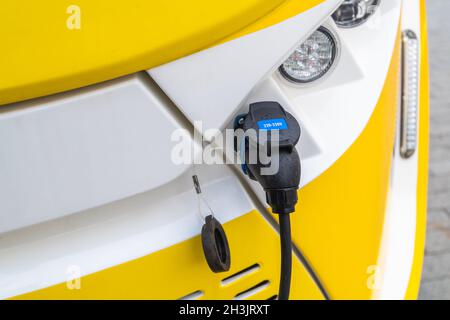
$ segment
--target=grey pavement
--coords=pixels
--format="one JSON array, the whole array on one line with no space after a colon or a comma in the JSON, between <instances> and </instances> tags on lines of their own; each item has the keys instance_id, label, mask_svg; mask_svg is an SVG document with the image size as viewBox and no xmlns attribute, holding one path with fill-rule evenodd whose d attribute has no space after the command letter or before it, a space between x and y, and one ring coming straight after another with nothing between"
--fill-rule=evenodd
<instances>
[{"instance_id":1,"label":"grey pavement","mask_svg":"<svg viewBox=\"0 0 450 320\"><path fill-rule=\"evenodd\" d=\"M419 299L450 299L450 88L450 20L448 14L450 10L450 0L427 0L428 12L431 84L431 107L430 144L430 169L427 233L426 249L422 281Z\"/></svg>"}]
</instances>

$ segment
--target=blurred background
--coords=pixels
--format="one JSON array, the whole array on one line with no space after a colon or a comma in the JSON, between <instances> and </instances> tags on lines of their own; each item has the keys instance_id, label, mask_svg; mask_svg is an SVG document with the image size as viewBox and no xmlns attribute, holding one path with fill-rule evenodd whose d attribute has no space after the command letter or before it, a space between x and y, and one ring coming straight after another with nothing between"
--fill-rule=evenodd
<instances>
[{"instance_id":1,"label":"blurred background","mask_svg":"<svg viewBox=\"0 0 450 320\"><path fill-rule=\"evenodd\" d=\"M448 15L450 11L450 0L427 0L428 14L429 41L430 57L431 111L430 138L430 172L428 210L427 238L424 268L420 295L420 299L450 299L450 138L450 91L448 87L450 83L450 19Z\"/></svg>"}]
</instances>

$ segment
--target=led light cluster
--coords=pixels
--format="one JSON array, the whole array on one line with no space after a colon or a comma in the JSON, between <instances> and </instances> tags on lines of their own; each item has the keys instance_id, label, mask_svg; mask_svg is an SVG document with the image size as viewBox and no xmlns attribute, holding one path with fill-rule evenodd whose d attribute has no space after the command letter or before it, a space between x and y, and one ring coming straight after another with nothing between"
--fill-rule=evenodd
<instances>
[{"instance_id":1,"label":"led light cluster","mask_svg":"<svg viewBox=\"0 0 450 320\"><path fill-rule=\"evenodd\" d=\"M336 57L336 41L330 32L325 27L319 27L306 41L300 45L280 67L280 73L287 79L293 82L300 83L306 83L311 82L320 78L329 71Z\"/></svg>"},{"instance_id":2,"label":"led light cluster","mask_svg":"<svg viewBox=\"0 0 450 320\"><path fill-rule=\"evenodd\" d=\"M415 32L408 30L403 33L403 50L402 57L403 61L402 96L401 126L400 149L401 156L404 158L408 158L413 155L417 148L418 111L419 87L419 42Z\"/></svg>"},{"instance_id":3,"label":"led light cluster","mask_svg":"<svg viewBox=\"0 0 450 320\"><path fill-rule=\"evenodd\" d=\"M346 28L350 28L355 27L360 25L366 21L374 14L380 3L380 0L345 0L338 9L334 12L333 17L334 21L339 27Z\"/></svg>"}]
</instances>

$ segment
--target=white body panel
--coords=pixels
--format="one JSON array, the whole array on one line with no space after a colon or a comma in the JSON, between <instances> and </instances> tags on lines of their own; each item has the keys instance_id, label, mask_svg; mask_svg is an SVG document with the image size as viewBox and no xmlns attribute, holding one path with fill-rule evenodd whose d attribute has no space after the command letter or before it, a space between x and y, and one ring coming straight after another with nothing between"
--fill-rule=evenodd
<instances>
[{"instance_id":1,"label":"white body panel","mask_svg":"<svg viewBox=\"0 0 450 320\"><path fill-rule=\"evenodd\" d=\"M198 211L197 198L192 184L191 169L177 179L157 189L94 209L12 232L3 234L0 243L0 299L36 290L45 287L64 282L71 276L74 269L82 276L143 256L190 238L199 234L203 223L202 217ZM255 208L247 194L231 171L224 166L205 166L196 167L204 196L214 211L215 218L224 223L249 212Z\"/></svg>"},{"instance_id":2,"label":"white body panel","mask_svg":"<svg viewBox=\"0 0 450 320\"><path fill-rule=\"evenodd\" d=\"M319 26L321 22L329 16L339 4L340 0L329 0L307 11L273 26L191 55L150 70L149 73L186 116L191 122L202 120L204 129L222 129L233 117L252 89L266 77L270 75L301 41Z\"/></svg>"},{"instance_id":3,"label":"white body panel","mask_svg":"<svg viewBox=\"0 0 450 320\"><path fill-rule=\"evenodd\" d=\"M171 159L171 133L181 125L157 92L140 77L135 75L61 95L15 104L0 113L0 233L101 205L161 186L182 174L188 166L174 165Z\"/></svg>"},{"instance_id":4,"label":"white body panel","mask_svg":"<svg viewBox=\"0 0 450 320\"><path fill-rule=\"evenodd\" d=\"M328 1L308 11L274 26L249 35L180 59L149 71L153 78L191 121L202 121L203 130L214 129L232 128L236 116L247 111L249 103L265 100L270 101L278 101L302 123L302 138L297 146L302 159L302 187L310 182L331 166L346 151L362 132L376 107L389 68L398 30L398 23L401 11L401 0L382 1L374 17L365 24L355 29L341 29L336 27L332 19L323 20L335 9L336 2ZM334 31L339 39L340 53L336 67L326 79L307 85L298 85L290 83L279 74L277 68L297 44L302 41L318 27L317 21Z\"/></svg>"}]
</instances>

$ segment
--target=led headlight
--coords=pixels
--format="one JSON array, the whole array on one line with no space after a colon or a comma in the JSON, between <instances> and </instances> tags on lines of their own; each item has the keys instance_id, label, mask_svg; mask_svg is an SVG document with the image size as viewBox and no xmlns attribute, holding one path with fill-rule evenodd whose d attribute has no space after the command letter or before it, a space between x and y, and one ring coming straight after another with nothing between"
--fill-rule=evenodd
<instances>
[{"instance_id":1,"label":"led headlight","mask_svg":"<svg viewBox=\"0 0 450 320\"><path fill-rule=\"evenodd\" d=\"M298 83L308 83L318 79L325 75L330 69L332 67L336 57L337 49L336 40L329 30L323 27L320 27L303 43L298 47L295 50L284 63L280 66L279 71L287 80Z\"/></svg>"},{"instance_id":2,"label":"led headlight","mask_svg":"<svg viewBox=\"0 0 450 320\"><path fill-rule=\"evenodd\" d=\"M360 25L366 21L374 14L380 3L380 0L345 0L339 8L335 12L332 16L335 22L339 27L348 28L355 27Z\"/></svg>"}]
</instances>

